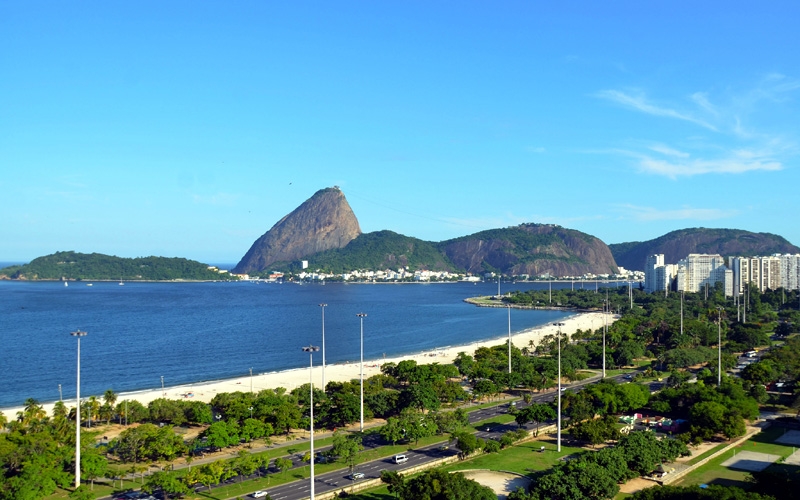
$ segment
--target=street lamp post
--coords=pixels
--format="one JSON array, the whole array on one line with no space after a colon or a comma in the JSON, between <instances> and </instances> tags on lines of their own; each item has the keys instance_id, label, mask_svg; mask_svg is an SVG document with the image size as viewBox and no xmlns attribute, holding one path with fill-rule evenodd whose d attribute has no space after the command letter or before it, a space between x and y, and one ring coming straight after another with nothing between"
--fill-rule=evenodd
<instances>
[{"instance_id":1,"label":"street lamp post","mask_svg":"<svg viewBox=\"0 0 800 500\"><path fill-rule=\"evenodd\" d=\"M164 387L164 376L160 376L161 381L162 395L163 396L165 396Z\"/></svg>"},{"instance_id":2,"label":"street lamp post","mask_svg":"<svg viewBox=\"0 0 800 500\"><path fill-rule=\"evenodd\" d=\"M603 378L606 378L606 338L608 321L608 311L609 307L608 296L608 289L606 289L606 296L604 316L603 344L602 355L603 358L602 363L602 374Z\"/></svg>"},{"instance_id":3,"label":"street lamp post","mask_svg":"<svg viewBox=\"0 0 800 500\"><path fill-rule=\"evenodd\" d=\"M512 370L511 359L511 326L510 309L511 311L510 305L507 306L508 312L508 372L510 375Z\"/></svg>"},{"instance_id":4,"label":"street lamp post","mask_svg":"<svg viewBox=\"0 0 800 500\"><path fill-rule=\"evenodd\" d=\"M553 323L553 325L558 327L558 376L557 374L558 381L557 404L557 451L561 452L561 327L565 323Z\"/></svg>"},{"instance_id":5,"label":"street lamp post","mask_svg":"<svg viewBox=\"0 0 800 500\"><path fill-rule=\"evenodd\" d=\"M326 359L325 352L325 307L328 305L325 303L320 303L318 307L321 307L322 313L322 388L324 391L326 387L325 374Z\"/></svg>"},{"instance_id":6,"label":"street lamp post","mask_svg":"<svg viewBox=\"0 0 800 500\"><path fill-rule=\"evenodd\" d=\"M357 313L357 317L359 317L360 321L360 431L363 432L364 428L364 410L363 387L363 383L364 379L363 372L364 365L363 356L363 321L367 314L365 313Z\"/></svg>"},{"instance_id":7,"label":"street lamp post","mask_svg":"<svg viewBox=\"0 0 800 500\"><path fill-rule=\"evenodd\" d=\"M718 315L718 388L721 384L721 374L722 370L721 361L721 315L722 307L717 305Z\"/></svg>"},{"instance_id":8,"label":"street lamp post","mask_svg":"<svg viewBox=\"0 0 800 500\"><path fill-rule=\"evenodd\" d=\"M314 471L314 415L313 410L314 406L313 401L313 353L319 351L319 347L317 346L310 345L302 348L303 351L309 353L310 365L310 499L314 500L315 495L314 480L315 482Z\"/></svg>"},{"instance_id":9,"label":"street lamp post","mask_svg":"<svg viewBox=\"0 0 800 500\"><path fill-rule=\"evenodd\" d=\"M69 334L77 338L77 356L76 401L77 410L76 413L76 451L75 474L75 486L77 489L80 485L80 424L81 426L80 417L81 413L80 398L80 341L81 337L86 336L87 332L78 330Z\"/></svg>"}]
</instances>

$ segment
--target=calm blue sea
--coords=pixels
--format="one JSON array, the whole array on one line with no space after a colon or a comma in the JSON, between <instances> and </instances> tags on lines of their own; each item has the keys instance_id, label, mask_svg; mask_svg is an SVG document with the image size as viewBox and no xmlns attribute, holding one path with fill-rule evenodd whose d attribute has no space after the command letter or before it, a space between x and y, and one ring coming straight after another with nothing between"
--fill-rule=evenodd
<instances>
[{"instance_id":1,"label":"calm blue sea","mask_svg":"<svg viewBox=\"0 0 800 500\"><path fill-rule=\"evenodd\" d=\"M167 386L247 375L250 366L255 374L305 366L309 358L299 349L305 345L321 343L321 303L325 302L326 359L328 363L359 359L359 312L364 312L365 360L500 337L508 333L506 309L480 308L462 302L465 297L497 293L497 283L459 284L329 284L181 283L95 283L90 287L84 283L32 282L0 282L0 407L16 406L31 396L41 401L57 401L59 383L65 399L75 397L76 339L68 334L79 329L89 333L81 342L81 395L101 395L107 388L119 392L160 387L162 375ZM561 312L511 310L513 332L558 320L567 315ZM503 283L502 292L548 285Z\"/></svg>"}]
</instances>

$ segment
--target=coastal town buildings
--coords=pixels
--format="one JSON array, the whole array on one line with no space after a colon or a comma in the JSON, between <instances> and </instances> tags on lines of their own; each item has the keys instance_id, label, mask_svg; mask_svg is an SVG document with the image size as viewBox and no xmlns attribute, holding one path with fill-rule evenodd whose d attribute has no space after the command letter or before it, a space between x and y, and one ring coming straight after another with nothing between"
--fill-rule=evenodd
<instances>
[{"instance_id":1,"label":"coastal town buildings","mask_svg":"<svg viewBox=\"0 0 800 500\"><path fill-rule=\"evenodd\" d=\"M782 287L788 290L800 290L800 254L777 254L772 256L760 257L729 257L734 277L734 294L739 295L748 283L754 285L762 292L769 290L774 290Z\"/></svg>"},{"instance_id":2,"label":"coastal town buildings","mask_svg":"<svg viewBox=\"0 0 800 500\"><path fill-rule=\"evenodd\" d=\"M706 287L714 287L718 282L722 284L726 296L735 296L741 293L748 283L754 285L762 292L784 288L788 290L800 290L800 255L776 255L760 257L747 257L731 256L726 259L717 254L690 254L676 264L665 264L663 253L647 257L645 265L645 291L653 293L673 291L699 292Z\"/></svg>"}]
</instances>

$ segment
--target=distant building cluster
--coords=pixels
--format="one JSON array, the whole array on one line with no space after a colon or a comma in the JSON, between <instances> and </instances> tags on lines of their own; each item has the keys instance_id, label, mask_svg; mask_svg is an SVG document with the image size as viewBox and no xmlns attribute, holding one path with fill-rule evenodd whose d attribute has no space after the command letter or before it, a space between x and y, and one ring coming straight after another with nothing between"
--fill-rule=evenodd
<instances>
[{"instance_id":1,"label":"distant building cluster","mask_svg":"<svg viewBox=\"0 0 800 500\"><path fill-rule=\"evenodd\" d=\"M445 271L411 270L404 268L372 271L374 270L355 270L343 273L326 273L318 270L311 272L305 270L291 277L304 281L323 281L327 280L356 281L414 281L418 282L441 281L456 281L477 282L497 279L498 275L493 272L488 272L477 275L469 273L454 273ZM645 277L641 271L629 271L619 267L619 272L615 274L596 274L588 273L581 276L562 276L558 277L546 274L535 277L525 274L513 276L512 279L529 280L533 279L544 280L572 280L577 281L586 280L590 281L601 280L619 280L642 281ZM287 276L279 272L272 272L267 277L259 280L274 282L286 280ZM245 274L236 274L241 280L249 280L258 279ZM302 261L303 269L308 269L307 261Z\"/></svg>"},{"instance_id":2,"label":"distant building cluster","mask_svg":"<svg viewBox=\"0 0 800 500\"><path fill-rule=\"evenodd\" d=\"M762 292L782 288L789 290L800 290L800 255L796 254L775 255L766 257L741 257L731 256L726 259L717 254L690 254L676 264L665 264L663 253L646 257L644 286L646 292L675 291L698 292L707 287L712 287L721 282L726 296L739 295L749 283L755 286Z\"/></svg>"}]
</instances>

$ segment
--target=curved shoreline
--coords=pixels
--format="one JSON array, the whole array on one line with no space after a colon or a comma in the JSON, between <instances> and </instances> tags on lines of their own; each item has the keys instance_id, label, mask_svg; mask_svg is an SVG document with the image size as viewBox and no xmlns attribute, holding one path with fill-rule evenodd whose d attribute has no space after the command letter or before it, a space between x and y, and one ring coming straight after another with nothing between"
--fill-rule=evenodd
<instances>
[{"instance_id":1,"label":"curved shoreline","mask_svg":"<svg viewBox=\"0 0 800 500\"><path fill-rule=\"evenodd\" d=\"M294 368L281 371L267 372L226 379L203 381L175 386L165 387L162 394L161 388L122 392L118 394L117 403L127 400L135 400L145 405L154 400L163 397L171 399L184 399L208 402L219 393L240 391L245 392L252 390L257 393L261 390L282 387L289 391L310 381L309 368ZM451 363L461 351L471 354L479 347L490 347L507 340L507 335L453 346L444 346L424 351L379 359L364 360L364 378L378 374L383 363L392 362L397 363L404 360L413 359L419 364L442 363ZM596 329L604 324L604 314L600 312L577 312L563 320L562 332L570 335L577 330ZM360 378L360 362L347 362L325 365L325 382L336 381L342 382ZM557 327L547 324L512 333L512 343L519 348L529 345L531 341L538 343L545 335L557 334ZM322 371L321 360L316 360L312 376L314 385L322 384ZM23 409L22 405L0 408L1 412L10 420L16 417L17 412ZM46 413L51 414L55 401L41 403ZM64 403L69 407L75 407L75 399L64 399ZM609 325L616 319L609 313L608 319ZM188 397L189 392L194 396Z\"/></svg>"}]
</instances>

